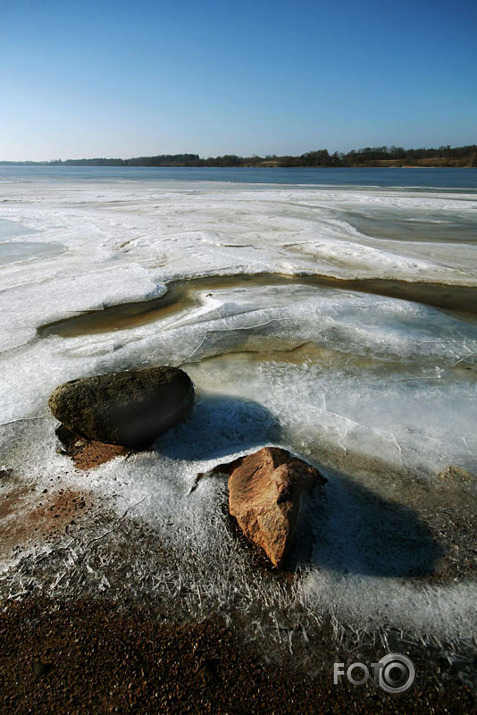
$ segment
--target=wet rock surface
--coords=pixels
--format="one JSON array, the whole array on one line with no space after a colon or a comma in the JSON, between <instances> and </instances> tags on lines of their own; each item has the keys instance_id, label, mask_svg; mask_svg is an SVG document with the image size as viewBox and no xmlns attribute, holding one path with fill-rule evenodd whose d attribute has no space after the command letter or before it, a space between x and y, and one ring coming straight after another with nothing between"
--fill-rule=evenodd
<instances>
[{"instance_id":1,"label":"wet rock surface","mask_svg":"<svg viewBox=\"0 0 477 715\"><path fill-rule=\"evenodd\" d=\"M141 448L150 445L158 435L182 421L192 409L194 398L194 387L188 375L180 369L168 367L158 367L141 370L134 370L74 380L59 386L51 395L48 404L54 416L71 432L89 440L135 448Z\"/></svg>"},{"instance_id":2,"label":"wet rock surface","mask_svg":"<svg viewBox=\"0 0 477 715\"><path fill-rule=\"evenodd\" d=\"M292 456L285 449L267 447L240 460L231 473L229 479L229 510L231 515L235 517L244 534L264 551L274 566L281 567L293 539L298 516L301 495L306 491L310 492L316 484L324 484L327 480L312 466Z\"/></svg>"}]
</instances>

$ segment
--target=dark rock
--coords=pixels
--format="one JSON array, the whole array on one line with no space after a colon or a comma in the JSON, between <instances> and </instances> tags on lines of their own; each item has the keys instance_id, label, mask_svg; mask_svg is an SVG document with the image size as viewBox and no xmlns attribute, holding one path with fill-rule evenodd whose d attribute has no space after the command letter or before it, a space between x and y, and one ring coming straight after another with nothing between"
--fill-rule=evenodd
<instances>
[{"instance_id":1,"label":"dark rock","mask_svg":"<svg viewBox=\"0 0 477 715\"><path fill-rule=\"evenodd\" d=\"M243 533L264 551L274 566L278 567L282 565L292 541L297 521L301 494L306 491L311 491L316 484L324 484L327 480L312 466L292 456L285 449L267 447L240 460L235 466L229 477L229 510L231 515L235 517Z\"/></svg>"},{"instance_id":2,"label":"dark rock","mask_svg":"<svg viewBox=\"0 0 477 715\"><path fill-rule=\"evenodd\" d=\"M128 371L74 380L58 387L49 398L49 406L54 416L72 433L88 439L110 444L138 448L149 446L158 435L182 421L192 408L194 400L194 387L188 375L180 369L167 367L158 367L134 371Z\"/></svg>"}]
</instances>

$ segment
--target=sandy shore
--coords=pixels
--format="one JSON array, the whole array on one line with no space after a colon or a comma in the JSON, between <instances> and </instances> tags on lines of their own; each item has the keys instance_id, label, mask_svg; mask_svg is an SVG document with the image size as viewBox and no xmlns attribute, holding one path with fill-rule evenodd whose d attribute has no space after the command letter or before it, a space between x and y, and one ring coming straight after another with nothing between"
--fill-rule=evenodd
<instances>
[{"instance_id":1,"label":"sandy shore","mask_svg":"<svg viewBox=\"0 0 477 715\"><path fill-rule=\"evenodd\" d=\"M333 684L333 665L329 658L339 657L348 662L353 655L342 651L332 654L330 635L324 627L321 643L316 643L316 657L323 667L312 676L301 671L290 657L280 663L265 661L263 655L244 643L238 633L225 627L213 616L204 623L178 624L151 611L146 602L122 607L103 601L50 601L44 597L7 605L0 617L0 712L5 713L130 713L315 713L319 712L342 713L475 713L476 703L470 688L455 674L445 659L430 651L414 649L410 653L416 667L416 681L407 693L387 694L370 681L362 686L354 686L342 680L337 686Z\"/></svg>"},{"instance_id":2,"label":"sandy shore","mask_svg":"<svg viewBox=\"0 0 477 715\"><path fill-rule=\"evenodd\" d=\"M475 649L455 651L455 644L421 644L398 631L359 632L325 619L314 627L298 614L269 613L263 604L257 604L256 612L245 614L229 603L226 611L217 615L206 608L194 619L187 589L177 589L175 597L154 589L154 574L167 569L171 555L163 550L153 531L146 532L141 524L103 520L97 527L97 539L87 530L88 558L71 562L55 531L46 532L45 543L51 551L43 551L34 559L28 556L20 562L9 584L5 578L0 605L0 713L17 713L255 713L467 713L477 712L472 682L476 672ZM343 678L334 686L333 663L374 663L390 652L405 654L415 663L416 679L408 691L401 694L387 693L371 680L356 687ZM86 498L71 493L77 507L68 515L69 533L80 544L83 524L93 512ZM292 579L292 574L263 573L263 564L255 563L258 577ZM51 513L51 521L60 522L66 507L61 502ZM271 626L276 615L283 630L278 634ZM261 619L259 634L255 634L257 619Z\"/></svg>"},{"instance_id":3,"label":"sandy shore","mask_svg":"<svg viewBox=\"0 0 477 715\"><path fill-rule=\"evenodd\" d=\"M217 614L195 603L195 594L176 584L195 564L174 561L174 553L164 548L159 534L138 520L120 518L90 493L69 488L36 489L16 482L13 474L1 473L6 490L0 509L3 526L0 551L6 559L18 554L21 560L0 580L0 713L295 713L477 713L475 694L476 649L452 643L419 643L419 639L393 630L362 631L325 619L313 622L298 610L273 613L263 603L256 603L246 612L231 601ZM333 663L374 663L391 651L409 656L415 665L416 679L408 691L400 694L384 692L372 679L358 687L342 677L336 686L333 682ZM78 467L89 469L117 455L92 443L73 440L66 449ZM265 587L280 579L285 590L293 585L294 572L275 573L251 549L246 558ZM468 576L466 550L459 565L448 562L440 578L457 580ZM168 574L174 590L158 590L154 574ZM448 525L441 524L447 539L458 540ZM280 621L280 634L272 625ZM17 511L21 518L8 518ZM462 532L470 533L470 522Z\"/></svg>"}]
</instances>

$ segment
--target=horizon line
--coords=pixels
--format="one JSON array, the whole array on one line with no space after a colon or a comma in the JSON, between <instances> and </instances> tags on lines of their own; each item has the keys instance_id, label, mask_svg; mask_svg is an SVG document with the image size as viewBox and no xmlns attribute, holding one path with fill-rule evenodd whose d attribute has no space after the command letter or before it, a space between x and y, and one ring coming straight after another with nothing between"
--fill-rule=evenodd
<instances>
[{"instance_id":1,"label":"horizon line","mask_svg":"<svg viewBox=\"0 0 477 715\"><path fill-rule=\"evenodd\" d=\"M386 153L401 151L407 152L414 151L453 151L465 149L477 149L477 144L468 144L455 146L447 145L441 145L437 147L406 147L392 145L367 146L345 152L338 150L331 152L326 148L310 150L300 154L279 154L275 153L242 155L231 153L220 154L212 156L203 157L194 152L168 152L152 154L143 154L125 158L121 157L92 156L88 157L59 159L60 158L39 160L29 159L20 160L12 159L0 159L0 164L36 164L41 165L85 161L119 161L124 162L160 158L173 158L177 159L186 157L196 161L207 161L217 159L234 158L246 160L268 160L289 158L294 159L303 158L313 154L326 153L331 157L335 156L346 157L352 154L359 154L371 151L379 151Z\"/></svg>"}]
</instances>

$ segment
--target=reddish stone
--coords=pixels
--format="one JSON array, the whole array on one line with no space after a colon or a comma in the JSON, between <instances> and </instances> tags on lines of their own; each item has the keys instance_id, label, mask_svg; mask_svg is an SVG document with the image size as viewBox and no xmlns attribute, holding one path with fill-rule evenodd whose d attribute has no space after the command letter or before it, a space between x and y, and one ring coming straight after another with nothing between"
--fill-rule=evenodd
<instances>
[{"instance_id":1,"label":"reddish stone","mask_svg":"<svg viewBox=\"0 0 477 715\"><path fill-rule=\"evenodd\" d=\"M279 568L283 562L292 541L297 521L301 494L306 491L310 492L316 484L324 484L327 480L319 473L317 469L293 456L284 449L266 447L255 453L243 458L230 474L229 481L229 510L231 515L235 517L244 534L253 542L263 549L274 566Z\"/></svg>"}]
</instances>

